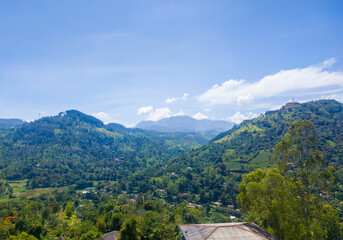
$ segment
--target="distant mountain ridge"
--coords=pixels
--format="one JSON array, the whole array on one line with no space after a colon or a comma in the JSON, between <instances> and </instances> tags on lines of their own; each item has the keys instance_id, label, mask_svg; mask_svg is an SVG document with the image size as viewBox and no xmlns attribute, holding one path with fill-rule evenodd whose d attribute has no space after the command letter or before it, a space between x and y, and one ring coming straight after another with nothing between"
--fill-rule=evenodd
<instances>
[{"instance_id":1,"label":"distant mountain ridge","mask_svg":"<svg viewBox=\"0 0 343 240\"><path fill-rule=\"evenodd\" d=\"M174 116L176 117L165 118L158 121L143 121L138 124L134 127L146 130L151 130L161 132L214 132L218 134L222 132L227 131L233 127L234 123L226 121L220 120L210 120L206 119L200 120L195 119L188 116Z\"/></svg>"},{"instance_id":2,"label":"distant mountain ridge","mask_svg":"<svg viewBox=\"0 0 343 240\"><path fill-rule=\"evenodd\" d=\"M26 123L26 122L20 119L0 119L0 129L7 129L21 125L25 123Z\"/></svg>"}]
</instances>

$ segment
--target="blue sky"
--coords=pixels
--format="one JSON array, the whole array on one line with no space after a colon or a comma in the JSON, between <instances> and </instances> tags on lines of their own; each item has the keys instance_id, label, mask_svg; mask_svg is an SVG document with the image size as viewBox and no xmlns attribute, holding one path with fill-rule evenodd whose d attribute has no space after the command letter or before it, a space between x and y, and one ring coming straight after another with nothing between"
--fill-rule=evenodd
<instances>
[{"instance_id":1,"label":"blue sky","mask_svg":"<svg viewBox=\"0 0 343 240\"><path fill-rule=\"evenodd\" d=\"M184 114L198 118L223 119L237 122L279 107L294 98L297 102L325 98L332 98L343 102L343 1L229 1L84 1L0 1L0 118L17 118L32 120L42 116L57 114L68 109L75 109L96 116L106 122L118 122L130 127L142 120L157 120L161 118Z\"/></svg>"}]
</instances>

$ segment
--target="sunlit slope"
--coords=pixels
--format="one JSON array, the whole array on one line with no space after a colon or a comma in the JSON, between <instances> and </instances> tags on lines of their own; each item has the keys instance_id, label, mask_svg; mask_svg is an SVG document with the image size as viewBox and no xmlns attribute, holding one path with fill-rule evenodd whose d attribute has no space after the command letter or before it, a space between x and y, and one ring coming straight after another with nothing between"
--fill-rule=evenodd
<instances>
[{"instance_id":1,"label":"sunlit slope","mask_svg":"<svg viewBox=\"0 0 343 240\"><path fill-rule=\"evenodd\" d=\"M190 151L173 160L170 167L175 170L179 168L189 167L205 167L209 165L223 162L230 168L231 172L248 172L260 167L264 168L273 164L271 160L273 148L281 139L287 131L290 124L295 121L307 119L313 122L316 128L318 140L318 148L324 153L326 162L339 167L343 164L343 104L333 100L319 100L301 104L294 102L289 103L280 109L275 111L270 111L254 119L245 121L239 125L226 132L220 134L208 144L203 146L198 149Z\"/></svg>"}]
</instances>

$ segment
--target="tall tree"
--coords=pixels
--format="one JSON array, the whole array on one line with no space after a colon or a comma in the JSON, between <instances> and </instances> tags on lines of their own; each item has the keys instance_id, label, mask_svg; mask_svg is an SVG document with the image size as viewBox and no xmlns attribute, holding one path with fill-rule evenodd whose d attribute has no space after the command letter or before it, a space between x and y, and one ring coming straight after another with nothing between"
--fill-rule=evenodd
<instances>
[{"instance_id":1,"label":"tall tree","mask_svg":"<svg viewBox=\"0 0 343 240\"><path fill-rule=\"evenodd\" d=\"M240 193L237 200L243 210L247 212L247 220L255 221L264 227L280 240L287 239L340 239L341 235L341 231L338 222L337 212L328 205L324 206L320 193L324 191L329 182L332 178L333 168L325 169L323 165L323 158L319 150L315 148L316 141L314 125L310 122L305 120L293 123L290 127L288 133L275 148L275 158L278 162L279 169L272 169L267 171L259 170L245 176L240 186Z\"/></svg>"},{"instance_id":2,"label":"tall tree","mask_svg":"<svg viewBox=\"0 0 343 240\"><path fill-rule=\"evenodd\" d=\"M304 228L306 232L304 238L309 240L313 234L314 236L319 228L317 227L318 222L317 220L318 212L313 210L322 207L320 196L320 191L327 191L326 187L330 178L328 178L334 170L331 168L325 169L323 162L323 157L320 151L315 147L317 142L315 135L315 128L312 122L305 120L292 123L289 128L288 133L279 144L276 145L274 158L278 161L280 172L293 184L296 197L299 197L301 209L300 215L303 220Z\"/></svg>"},{"instance_id":3,"label":"tall tree","mask_svg":"<svg viewBox=\"0 0 343 240\"><path fill-rule=\"evenodd\" d=\"M131 217L124 223L123 227L120 231L119 239L122 240L138 240L140 239L138 229L138 223L135 217Z\"/></svg>"},{"instance_id":4,"label":"tall tree","mask_svg":"<svg viewBox=\"0 0 343 240\"><path fill-rule=\"evenodd\" d=\"M276 168L266 171L259 169L245 176L239 188L240 193L237 197L237 201L244 212L247 212L246 221L250 221L258 223L261 226L266 229L278 239L280 240L289 239L300 239L297 237L300 232L298 219L294 214L294 208L296 208L296 198L292 195L293 191L293 187L291 183L287 181Z\"/></svg>"}]
</instances>

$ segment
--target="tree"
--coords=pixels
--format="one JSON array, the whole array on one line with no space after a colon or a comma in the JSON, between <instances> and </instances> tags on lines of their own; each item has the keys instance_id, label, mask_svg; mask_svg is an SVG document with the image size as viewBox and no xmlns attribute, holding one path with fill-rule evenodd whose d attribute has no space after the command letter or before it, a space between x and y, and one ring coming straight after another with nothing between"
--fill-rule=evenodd
<instances>
[{"instance_id":1,"label":"tree","mask_svg":"<svg viewBox=\"0 0 343 240\"><path fill-rule=\"evenodd\" d=\"M316 139L314 125L310 122L305 120L291 124L287 134L280 143L276 145L274 159L278 160L278 169L273 169L266 171L260 169L245 176L239 188L240 192L237 198L238 203L247 214L246 221L253 221L258 223L280 240L289 239L340 239L341 230L339 224L339 219L336 211L329 206L323 204L320 192L324 190L332 178L333 168L325 169L323 166L323 158L319 150L315 148Z\"/></svg>"},{"instance_id":2,"label":"tree","mask_svg":"<svg viewBox=\"0 0 343 240\"><path fill-rule=\"evenodd\" d=\"M111 231L116 230L120 230L122 222L123 216L123 214L119 212L118 213L114 213L112 217L111 218L109 226L108 226Z\"/></svg>"},{"instance_id":3,"label":"tree","mask_svg":"<svg viewBox=\"0 0 343 240\"><path fill-rule=\"evenodd\" d=\"M65 212L67 217L69 218L71 217L73 213L73 209L74 205L72 202L68 202L68 203L65 208Z\"/></svg>"},{"instance_id":4,"label":"tree","mask_svg":"<svg viewBox=\"0 0 343 240\"><path fill-rule=\"evenodd\" d=\"M80 238L80 240L101 240L101 233L94 230L92 230L88 231L89 232L83 234Z\"/></svg>"},{"instance_id":5,"label":"tree","mask_svg":"<svg viewBox=\"0 0 343 240\"><path fill-rule=\"evenodd\" d=\"M131 217L124 223L123 227L120 231L119 240L139 240L140 238L139 236L138 225L137 221L135 217Z\"/></svg>"},{"instance_id":6,"label":"tree","mask_svg":"<svg viewBox=\"0 0 343 240\"><path fill-rule=\"evenodd\" d=\"M237 197L237 201L243 211L247 212L246 220L258 223L258 224L266 229L275 236L278 240L289 239L297 239L296 236L300 230L296 227L300 226L296 222L297 217L293 215L294 211L292 210L296 205L296 200L292 195L292 186L280 173L277 169L273 169L266 171L259 169L245 176L239 188L240 193Z\"/></svg>"},{"instance_id":7,"label":"tree","mask_svg":"<svg viewBox=\"0 0 343 240\"><path fill-rule=\"evenodd\" d=\"M10 222L12 221L0 219L0 239L6 239L8 238L10 234L10 230L13 228L13 224Z\"/></svg>"},{"instance_id":8,"label":"tree","mask_svg":"<svg viewBox=\"0 0 343 240\"><path fill-rule=\"evenodd\" d=\"M102 216L100 216L97 221L97 225L96 223L98 229L99 229L100 232L105 233L106 231L107 226L105 220L106 219Z\"/></svg>"},{"instance_id":9,"label":"tree","mask_svg":"<svg viewBox=\"0 0 343 240\"><path fill-rule=\"evenodd\" d=\"M22 232L22 233L17 236L18 237L12 236L8 239L13 240L38 240L37 238L33 236L26 233L27 232Z\"/></svg>"},{"instance_id":10,"label":"tree","mask_svg":"<svg viewBox=\"0 0 343 240\"><path fill-rule=\"evenodd\" d=\"M320 228L317 220L318 212L314 211L314 209L322 208L321 200L319 195L321 191L325 191L329 181L332 179L333 168L330 167L326 169L323 164L323 157L320 151L315 148L316 143L315 130L313 123L307 120L294 122L290 125L288 133L279 144L276 145L274 158L278 161L280 171L294 186L295 195L300 201L301 210L300 214L303 221L305 231L306 231L304 238L309 239L314 235L321 235Z\"/></svg>"}]
</instances>

